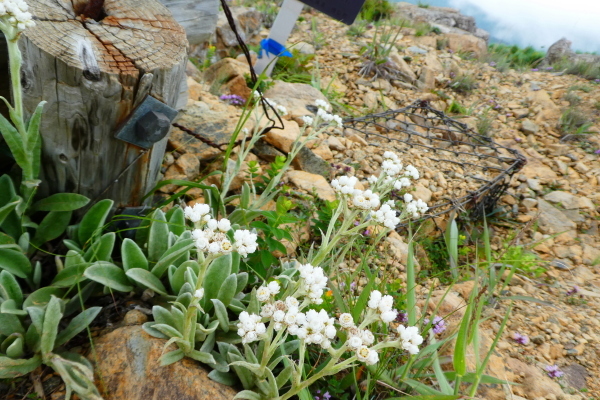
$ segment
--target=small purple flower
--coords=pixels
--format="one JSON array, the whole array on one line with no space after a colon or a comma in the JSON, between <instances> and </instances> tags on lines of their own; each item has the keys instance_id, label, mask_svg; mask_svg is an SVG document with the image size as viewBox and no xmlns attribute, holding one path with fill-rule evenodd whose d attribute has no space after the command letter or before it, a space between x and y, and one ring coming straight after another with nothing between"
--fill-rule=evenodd
<instances>
[{"instance_id":1,"label":"small purple flower","mask_svg":"<svg viewBox=\"0 0 600 400\"><path fill-rule=\"evenodd\" d=\"M564 372L560 371L559 367L556 365L549 365L545 367L545 369L548 373L548 376L552 378L556 378L560 377L564 375Z\"/></svg>"},{"instance_id":2,"label":"small purple flower","mask_svg":"<svg viewBox=\"0 0 600 400\"><path fill-rule=\"evenodd\" d=\"M238 95L232 94L228 95L224 95L220 96L220 99L227 102L232 105L242 105L246 103L245 99Z\"/></svg>"},{"instance_id":3,"label":"small purple flower","mask_svg":"<svg viewBox=\"0 0 600 400\"><path fill-rule=\"evenodd\" d=\"M576 285L574 285L570 290L566 292L566 293L567 296L571 296L576 294L580 292L580 288Z\"/></svg>"},{"instance_id":4,"label":"small purple flower","mask_svg":"<svg viewBox=\"0 0 600 400\"><path fill-rule=\"evenodd\" d=\"M432 323L432 329L435 334L440 334L445 331L447 327L446 324L445 320L439 316L435 316ZM430 320L426 318L425 317L424 322L425 325L429 324Z\"/></svg>"},{"instance_id":5,"label":"small purple flower","mask_svg":"<svg viewBox=\"0 0 600 400\"><path fill-rule=\"evenodd\" d=\"M403 324L407 323L408 321L408 314L403 312L399 312L396 318L396 322Z\"/></svg>"},{"instance_id":6,"label":"small purple flower","mask_svg":"<svg viewBox=\"0 0 600 400\"><path fill-rule=\"evenodd\" d=\"M594 79L595 84L596 83L600 83L600 79Z\"/></svg>"},{"instance_id":7,"label":"small purple flower","mask_svg":"<svg viewBox=\"0 0 600 400\"><path fill-rule=\"evenodd\" d=\"M552 66L548 66L547 68L546 66L546 70L550 71L554 69L553 68Z\"/></svg>"},{"instance_id":8,"label":"small purple flower","mask_svg":"<svg viewBox=\"0 0 600 400\"><path fill-rule=\"evenodd\" d=\"M350 289L353 291L356 290L357 286L356 282L352 282L350 285Z\"/></svg>"},{"instance_id":9,"label":"small purple flower","mask_svg":"<svg viewBox=\"0 0 600 400\"><path fill-rule=\"evenodd\" d=\"M527 335L524 335L517 332L516 332L512 335L512 339L516 341L517 343L521 344L526 345L529 343L529 339Z\"/></svg>"},{"instance_id":10,"label":"small purple flower","mask_svg":"<svg viewBox=\"0 0 600 400\"><path fill-rule=\"evenodd\" d=\"M330 400L332 396L328 393L330 392L325 392L323 395L323 399L326 400Z\"/></svg>"},{"instance_id":11,"label":"small purple flower","mask_svg":"<svg viewBox=\"0 0 600 400\"><path fill-rule=\"evenodd\" d=\"M492 67L494 67L498 64L496 62L492 61L488 64Z\"/></svg>"},{"instance_id":12,"label":"small purple flower","mask_svg":"<svg viewBox=\"0 0 600 400\"><path fill-rule=\"evenodd\" d=\"M540 70L537 68L532 68L531 70L532 72L536 72Z\"/></svg>"},{"instance_id":13,"label":"small purple flower","mask_svg":"<svg viewBox=\"0 0 600 400\"><path fill-rule=\"evenodd\" d=\"M369 229L367 229L363 232L363 236L370 236L371 232Z\"/></svg>"},{"instance_id":14,"label":"small purple flower","mask_svg":"<svg viewBox=\"0 0 600 400\"><path fill-rule=\"evenodd\" d=\"M593 153L597 154L600 154L600 149L598 149Z\"/></svg>"}]
</instances>

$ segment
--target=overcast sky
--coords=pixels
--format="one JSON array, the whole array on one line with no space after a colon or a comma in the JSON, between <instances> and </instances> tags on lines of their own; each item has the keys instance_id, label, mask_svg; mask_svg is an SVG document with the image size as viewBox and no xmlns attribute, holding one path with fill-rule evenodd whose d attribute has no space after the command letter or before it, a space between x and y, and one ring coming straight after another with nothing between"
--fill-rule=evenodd
<instances>
[{"instance_id":1,"label":"overcast sky","mask_svg":"<svg viewBox=\"0 0 600 400\"><path fill-rule=\"evenodd\" d=\"M452 7L461 9L464 13L475 16L479 27L490 30L495 38L512 44L542 46L546 49L561 37L565 37L573 42L572 48L578 50L600 52L600 0L432 0L428 2L433 5L448 5Z\"/></svg>"}]
</instances>

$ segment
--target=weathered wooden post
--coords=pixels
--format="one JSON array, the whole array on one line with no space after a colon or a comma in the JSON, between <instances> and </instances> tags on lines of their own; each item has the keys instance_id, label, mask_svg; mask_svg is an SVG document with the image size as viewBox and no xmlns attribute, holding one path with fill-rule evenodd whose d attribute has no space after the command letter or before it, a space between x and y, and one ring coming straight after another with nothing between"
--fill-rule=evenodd
<instances>
[{"instance_id":1,"label":"weathered wooden post","mask_svg":"<svg viewBox=\"0 0 600 400\"><path fill-rule=\"evenodd\" d=\"M175 107L180 99L185 74L187 41L185 31L173 18L168 10L157 0L28 0L36 26L27 30L20 44L24 62L22 74L25 109L31 113L41 100L47 101L42 119L41 132L43 137L42 178L46 186L41 189L47 194L58 192L77 192L93 199L112 198L117 207L138 206L145 193L155 185L164 153L172 114L161 108ZM124 137L121 127L125 124L130 128ZM141 116L135 109L141 105L145 108ZM128 142L114 137L117 133ZM152 103L150 96L159 101Z\"/></svg>"}]
</instances>

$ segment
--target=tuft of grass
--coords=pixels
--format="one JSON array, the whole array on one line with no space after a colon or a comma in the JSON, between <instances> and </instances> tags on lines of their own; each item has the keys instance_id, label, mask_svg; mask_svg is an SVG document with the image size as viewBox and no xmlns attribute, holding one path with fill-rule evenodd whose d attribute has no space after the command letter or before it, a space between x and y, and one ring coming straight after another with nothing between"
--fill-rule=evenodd
<instances>
[{"instance_id":1,"label":"tuft of grass","mask_svg":"<svg viewBox=\"0 0 600 400\"><path fill-rule=\"evenodd\" d=\"M417 5L419 5L417 6L421 8L428 9L430 6L431 5L425 2L419 1Z\"/></svg>"},{"instance_id":2,"label":"tuft of grass","mask_svg":"<svg viewBox=\"0 0 600 400\"><path fill-rule=\"evenodd\" d=\"M465 94L472 92L477 86L477 82L475 78L472 74L466 73L460 73L453 78L448 86L458 93Z\"/></svg>"},{"instance_id":3,"label":"tuft of grass","mask_svg":"<svg viewBox=\"0 0 600 400\"><path fill-rule=\"evenodd\" d=\"M583 84L575 84L569 88L569 91L581 91L586 93L590 93L593 89L591 86Z\"/></svg>"},{"instance_id":4,"label":"tuft of grass","mask_svg":"<svg viewBox=\"0 0 600 400\"><path fill-rule=\"evenodd\" d=\"M501 72L510 68L513 68L519 70L529 69L539 64L546 54L530 46L523 48L515 45L511 46L502 44L492 44L488 46L488 52L486 60L488 62L494 66Z\"/></svg>"},{"instance_id":5,"label":"tuft of grass","mask_svg":"<svg viewBox=\"0 0 600 400\"><path fill-rule=\"evenodd\" d=\"M366 0L360 12L359 17L364 20L371 22L389 18L393 11L393 7L388 0Z\"/></svg>"},{"instance_id":6,"label":"tuft of grass","mask_svg":"<svg viewBox=\"0 0 600 400\"><path fill-rule=\"evenodd\" d=\"M563 71L568 74L575 75L579 76L585 79L592 80L600 79L600 63L592 63L584 61L575 61L564 58L563 59L553 64L554 70L559 71Z\"/></svg>"},{"instance_id":7,"label":"tuft of grass","mask_svg":"<svg viewBox=\"0 0 600 400\"><path fill-rule=\"evenodd\" d=\"M592 125L592 123L586 114L576 107L569 107L564 111L559 120L559 127L564 139L569 136L576 136L590 133L589 129Z\"/></svg>"},{"instance_id":8,"label":"tuft of grass","mask_svg":"<svg viewBox=\"0 0 600 400\"><path fill-rule=\"evenodd\" d=\"M482 136L489 137L492 126L493 121L490 115L490 110L491 109L487 108L477 116L476 127L477 132Z\"/></svg>"},{"instance_id":9,"label":"tuft of grass","mask_svg":"<svg viewBox=\"0 0 600 400\"><path fill-rule=\"evenodd\" d=\"M446 113L451 114L459 114L463 115L467 114L467 110L466 107L465 107L455 100L452 100L451 104L447 107L446 112Z\"/></svg>"},{"instance_id":10,"label":"tuft of grass","mask_svg":"<svg viewBox=\"0 0 600 400\"><path fill-rule=\"evenodd\" d=\"M415 37L425 36L433 32L437 34L441 33L440 32L439 28L433 26L427 23L421 22L423 23L418 23L414 25L415 33Z\"/></svg>"},{"instance_id":11,"label":"tuft of grass","mask_svg":"<svg viewBox=\"0 0 600 400\"><path fill-rule=\"evenodd\" d=\"M571 107L576 106L580 104L582 100L582 98L576 94L573 90L570 89L564 96L564 99L569 102L569 103Z\"/></svg>"},{"instance_id":12,"label":"tuft of grass","mask_svg":"<svg viewBox=\"0 0 600 400\"><path fill-rule=\"evenodd\" d=\"M346 33L348 36L355 37L362 37L366 31L368 26L369 26L369 22L365 20L359 19L358 19L347 29Z\"/></svg>"},{"instance_id":13,"label":"tuft of grass","mask_svg":"<svg viewBox=\"0 0 600 400\"><path fill-rule=\"evenodd\" d=\"M273 80L280 80L291 83L303 83L310 84L312 81L311 67L308 66L313 60L315 56L314 54L305 54L301 53L296 49L292 49L293 57L280 57L277 62L273 70L272 76Z\"/></svg>"}]
</instances>

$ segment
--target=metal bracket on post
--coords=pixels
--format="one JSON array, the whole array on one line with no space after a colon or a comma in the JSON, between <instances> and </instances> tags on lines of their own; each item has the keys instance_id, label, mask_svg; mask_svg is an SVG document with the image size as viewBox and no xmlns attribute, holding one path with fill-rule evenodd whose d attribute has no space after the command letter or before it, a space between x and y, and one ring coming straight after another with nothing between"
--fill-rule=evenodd
<instances>
[{"instance_id":1,"label":"metal bracket on post","mask_svg":"<svg viewBox=\"0 0 600 400\"><path fill-rule=\"evenodd\" d=\"M119 139L145 149L151 148L153 144L163 139L168 133L172 122L179 112L151 96L147 96L144 100L132 113L128 119L119 129L114 136Z\"/></svg>"},{"instance_id":2,"label":"metal bracket on post","mask_svg":"<svg viewBox=\"0 0 600 400\"><path fill-rule=\"evenodd\" d=\"M304 4L297 0L284 0L280 10L274 22L269 35L269 39L278 43L284 47L303 8ZM277 57L277 55L264 51L260 58L257 61L254 67L255 71L259 75L263 73L267 76L270 76L275 65Z\"/></svg>"}]
</instances>

